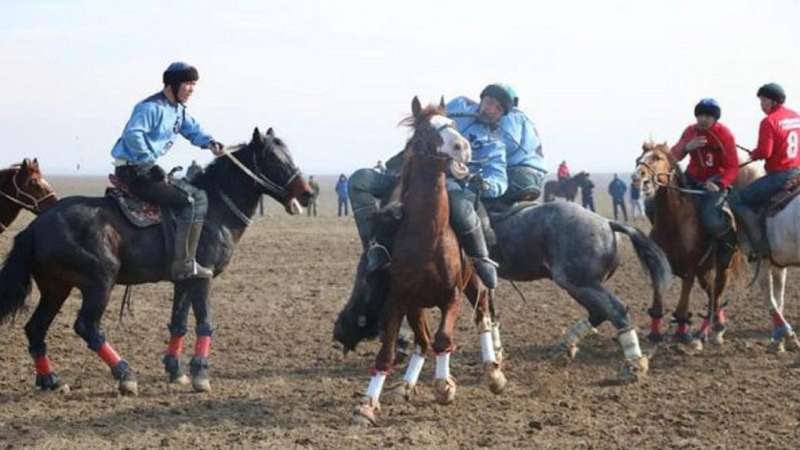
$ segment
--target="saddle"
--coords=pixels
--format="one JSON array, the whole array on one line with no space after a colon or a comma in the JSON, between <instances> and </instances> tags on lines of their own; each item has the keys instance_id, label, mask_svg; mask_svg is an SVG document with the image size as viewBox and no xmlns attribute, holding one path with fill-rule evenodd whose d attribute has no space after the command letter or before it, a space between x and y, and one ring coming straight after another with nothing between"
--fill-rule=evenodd
<instances>
[{"instance_id":1,"label":"saddle","mask_svg":"<svg viewBox=\"0 0 800 450\"><path fill-rule=\"evenodd\" d=\"M787 180L784 185L782 190L773 195L769 201L765 209L765 213L767 217L773 217L783 210L792 200L800 194L800 174Z\"/></svg>"},{"instance_id":2,"label":"saddle","mask_svg":"<svg viewBox=\"0 0 800 450\"><path fill-rule=\"evenodd\" d=\"M163 216L162 209L159 205L142 200L131 193L127 184L114 174L109 174L109 180L113 187L106 188L105 196L113 199L126 219L133 225L140 228L148 227L161 224L163 221Z\"/></svg>"}]
</instances>

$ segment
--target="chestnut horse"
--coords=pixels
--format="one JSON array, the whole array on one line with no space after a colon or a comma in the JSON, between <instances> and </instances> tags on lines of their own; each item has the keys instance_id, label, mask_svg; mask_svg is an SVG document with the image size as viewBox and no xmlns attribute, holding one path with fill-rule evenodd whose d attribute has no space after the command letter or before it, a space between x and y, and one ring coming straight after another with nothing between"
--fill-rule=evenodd
<instances>
[{"instance_id":1,"label":"chestnut horse","mask_svg":"<svg viewBox=\"0 0 800 450\"><path fill-rule=\"evenodd\" d=\"M30 160L26 158L21 163L0 171L0 233L6 230L23 208L37 215L57 202L56 194L48 182L42 177L37 159Z\"/></svg>"},{"instance_id":2,"label":"chestnut horse","mask_svg":"<svg viewBox=\"0 0 800 450\"><path fill-rule=\"evenodd\" d=\"M644 142L642 154L637 158L636 175L641 181L643 195L652 195L655 208L650 236L665 252L669 260L674 274L680 277L682 281L680 298L674 314L677 327L674 337L677 342L693 345L697 349L702 348L702 343L710 336L715 343L721 344L726 330L724 308L722 296L732 274L736 273L743 261L741 253L736 251L731 258L724 258L717 252L714 238L708 234L701 222L697 196L702 193L688 187L687 181L676 160L672 156L666 143ZM696 336L691 334L689 304L691 290L696 279L708 298L707 314ZM648 311L651 317L651 331L648 337L651 341L660 342L664 337L661 330L661 323L663 316L663 299L659 296L654 296L653 304ZM752 181L752 167L745 167L740 170L736 183L737 187Z\"/></svg>"},{"instance_id":3,"label":"chestnut horse","mask_svg":"<svg viewBox=\"0 0 800 450\"><path fill-rule=\"evenodd\" d=\"M103 333L100 323L115 284L131 285L170 280L168 255L162 230L157 226L142 228L134 226L124 217L115 200L108 197L76 197L65 198L38 217L18 235L0 273L0 322L12 316L22 308L31 290L31 278L35 280L41 294L39 303L25 327L30 353L35 362L37 386L44 390L62 389L47 353L46 333L73 288L79 289L82 295L82 304L73 329L108 366L123 395L137 395L138 387L132 367L114 351ZM311 196L310 188L295 165L285 144L269 129L265 135L256 128L250 143L242 145L211 163L204 173L192 179L192 184L208 193L208 210L197 253L198 262L218 274L225 270L232 258L234 249L249 224L261 197L266 194L283 204L288 213L297 214L302 210L297 203L307 204ZM180 361L189 308L193 310L197 322L195 352L190 364L193 388L198 391L209 391L208 360L212 332L210 302L211 279L190 278L175 283L172 316L169 326L171 340L163 361L171 382L185 384L190 381L182 371Z\"/></svg>"},{"instance_id":4,"label":"chestnut horse","mask_svg":"<svg viewBox=\"0 0 800 450\"><path fill-rule=\"evenodd\" d=\"M496 393L501 392L506 382L494 352L491 323L488 305L488 290L482 285L462 251L449 221L449 205L446 184L446 173L454 160L449 154L440 152L445 141L440 133L455 131L454 122L444 116L444 106L422 108L416 96L412 102L412 116L405 122L413 127L414 132L405 150L407 159L403 172L400 189L403 206L403 217L395 238L393 260L390 272L390 290L382 321L381 349L376 357L371 380L363 403L354 409L353 418L354 423L375 423L375 415L379 408L379 399L385 379L394 364L396 342L402 321L405 316L414 332L417 349L411 356L403 385L399 387L407 397L412 393L427 355L432 349L436 356L435 388L437 400L444 404L454 401L456 385L449 372L449 358L455 347L453 335L460 304L464 292L476 307L476 320L481 332L482 355L491 390ZM435 307L441 309L441 321L432 343L424 309ZM462 137L459 146L469 149L469 142Z\"/></svg>"}]
</instances>

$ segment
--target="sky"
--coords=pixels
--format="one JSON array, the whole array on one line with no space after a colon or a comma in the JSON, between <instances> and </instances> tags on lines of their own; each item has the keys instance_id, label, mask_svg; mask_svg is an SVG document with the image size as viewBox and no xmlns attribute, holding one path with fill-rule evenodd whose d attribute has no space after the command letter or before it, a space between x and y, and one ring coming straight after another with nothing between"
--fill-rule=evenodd
<instances>
[{"instance_id":1,"label":"sky","mask_svg":"<svg viewBox=\"0 0 800 450\"><path fill-rule=\"evenodd\" d=\"M800 0L539 1L303 1L66 1L4 0L0 6L0 167L37 156L45 174L103 174L112 171L110 152L137 102L162 88L161 74L170 62L180 60L197 66L201 79L188 105L190 114L217 140L230 145L248 140L254 127L271 128L287 142L298 164L306 174L345 174L388 158L402 148L409 132L396 124L410 112L411 99L417 94L424 103L465 95L476 98L486 84L497 81L511 84L520 96L520 106L537 126L550 170L566 159L573 171L613 172L630 171L645 139L674 143L693 118L693 106L703 97L715 97L722 105L722 122L730 127L740 144L750 148L756 143L758 123L763 117L755 93L759 85L776 80L786 88L788 107L800 108ZM211 154L182 140L159 162L165 167L211 161Z\"/></svg>"}]
</instances>

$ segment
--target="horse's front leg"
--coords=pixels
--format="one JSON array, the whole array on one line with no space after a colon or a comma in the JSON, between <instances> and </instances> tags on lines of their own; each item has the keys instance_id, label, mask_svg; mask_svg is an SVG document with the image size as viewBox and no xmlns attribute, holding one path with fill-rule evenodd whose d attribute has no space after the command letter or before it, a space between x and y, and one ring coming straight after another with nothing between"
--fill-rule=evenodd
<instances>
[{"instance_id":1,"label":"horse's front leg","mask_svg":"<svg viewBox=\"0 0 800 450\"><path fill-rule=\"evenodd\" d=\"M186 283L186 294L191 304L196 320L196 340L194 354L190 362L190 370L192 385L197 392L209 392L211 388L208 374L209 364L208 360L213 330L211 323L211 312L209 295L210 279L195 279Z\"/></svg>"},{"instance_id":2,"label":"horse's front leg","mask_svg":"<svg viewBox=\"0 0 800 450\"><path fill-rule=\"evenodd\" d=\"M440 307L442 313L440 325L434 339L433 349L436 354L436 365L434 386L435 388L437 401L442 404L446 404L450 403L454 400L456 391L456 384L454 379L450 374L449 362L450 356L455 349L453 337L461 300L461 289L455 288L446 303Z\"/></svg>"},{"instance_id":3,"label":"horse's front leg","mask_svg":"<svg viewBox=\"0 0 800 450\"><path fill-rule=\"evenodd\" d=\"M189 384L190 380L188 376L183 372L180 360L184 345L184 337L187 332L187 326L188 314L191 304L186 291L186 287L187 281L175 283L174 288L173 304L171 318L168 328L170 335L170 340L164 356L162 360L165 370L169 377L169 382L175 384L184 385Z\"/></svg>"}]
</instances>

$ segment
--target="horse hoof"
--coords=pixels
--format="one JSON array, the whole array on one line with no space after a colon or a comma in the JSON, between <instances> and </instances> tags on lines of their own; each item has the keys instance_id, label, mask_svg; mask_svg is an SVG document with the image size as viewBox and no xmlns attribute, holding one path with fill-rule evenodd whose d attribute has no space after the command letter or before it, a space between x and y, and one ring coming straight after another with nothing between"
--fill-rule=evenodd
<instances>
[{"instance_id":1,"label":"horse hoof","mask_svg":"<svg viewBox=\"0 0 800 450\"><path fill-rule=\"evenodd\" d=\"M118 385L118 389L121 395L126 396L138 396L138 384L136 380L121 380Z\"/></svg>"},{"instance_id":2,"label":"horse hoof","mask_svg":"<svg viewBox=\"0 0 800 450\"><path fill-rule=\"evenodd\" d=\"M400 402L409 402L416 393L416 385L412 385L405 381L387 390L382 397L384 400L388 400L389 403Z\"/></svg>"},{"instance_id":3,"label":"horse hoof","mask_svg":"<svg viewBox=\"0 0 800 450\"><path fill-rule=\"evenodd\" d=\"M170 384L184 386L190 384L191 382L190 378L185 374L180 374L176 376L170 376L169 382Z\"/></svg>"},{"instance_id":4,"label":"horse hoof","mask_svg":"<svg viewBox=\"0 0 800 450\"><path fill-rule=\"evenodd\" d=\"M206 393L211 391L210 380L206 377L195 377L191 380L193 388L197 392L201 392Z\"/></svg>"},{"instance_id":5,"label":"horse hoof","mask_svg":"<svg viewBox=\"0 0 800 450\"><path fill-rule=\"evenodd\" d=\"M650 332L647 337L648 341L655 344L662 343L665 338L663 333Z\"/></svg>"},{"instance_id":6,"label":"horse hoof","mask_svg":"<svg viewBox=\"0 0 800 450\"><path fill-rule=\"evenodd\" d=\"M786 350L791 351L796 351L800 350L800 340L796 334L792 334L786 336L784 340Z\"/></svg>"},{"instance_id":7,"label":"horse hoof","mask_svg":"<svg viewBox=\"0 0 800 450\"><path fill-rule=\"evenodd\" d=\"M786 352L784 341L782 339L777 341L771 340L767 347L767 353L774 354L780 354Z\"/></svg>"},{"instance_id":8,"label":"horse hoof","mask_svg":"<svg viewBox=\"0 0 800 450\"><path fill-rule=\"evenodd\" d=\"M724 338L725 332L725 330L723 330L718 332L714 332L711 337L711 340L712 344L720 346L724 344L725 340Z\"/></svg>"},{"instance_id":9,"label":"horse hoof","mask_svg":"<svg viewBox=\"0 0 800 450\"><path fill-rule=\"evenodd\" d=\"M502 363L504 360L504 353L502 348L496 348L495 351L495 360L498 365L502 365Z\"/></svg>"},{"instance_id":10,"label":"horse hoof","mask_svg":"<svg viewBox=\"0 0 800 450\"><path fill-rule=\"evenodd\" d=\"M649 369L649 360L647 356L642 356L638 358L626 360L620 371L620 380L624 382L639 382L645 377Z\"/></svg>"},{"instance_id":11,"label":"horse hoof","mask_svg":"<svg viewBox=\"0 0 800 450\"><path fill-rule=\"evenodd\" d=\"M676 333L673 337L673 342L680 344L686 345L690 344L695 340L691 334L689 333Z\"/></svg>"},{"instance_id":12,"label":"horse hoof","mask_svg":"<svg viewBox=\"0 0 800 450\"><path fill-rule=\"evenodd\" d=\"M54 373L47 374L41 375L36 375L35 386L40 388L43 391L58 391L62 389L62 386L66 386L66 385L62 384L58 376ZM67 385L67 387L67 392L69 389Z\"/></svg>"},{"instance_id":13,"label":"horse hoof","mask_svg":"<svg viewBox=\"0 0 800 450\"><path fill-rule=\"evenodd\" d=\"M358 426L375 426L377 420L373 409L365 405L361 405L356 407L353 413L351 421L353 425Z\"/></svg>"},{"instance_id":14,"label":"horse hoof","mask_svg":"<svg viewBox=\"0 0 800 450\"><path fill-rule=\"evenodd\" d=\"M451 377L444 379L436 379L434 383L436 401L441 404L445 405L454 402L456 391L456 385L455 380Z\"/></svg>"},{"instance_id":15,"label":"horse hoof","mask_svg":"<svg viewBox=\"0 0 800 450\"><path fill-rule=\"evenodd\" d=\"M504 390L507 384L507 380L500 368L499 364L491 363L486 363L485 375L491 392L495 394L501 394Z\"/></svg>"}]
</instances>

